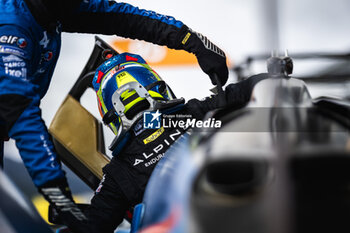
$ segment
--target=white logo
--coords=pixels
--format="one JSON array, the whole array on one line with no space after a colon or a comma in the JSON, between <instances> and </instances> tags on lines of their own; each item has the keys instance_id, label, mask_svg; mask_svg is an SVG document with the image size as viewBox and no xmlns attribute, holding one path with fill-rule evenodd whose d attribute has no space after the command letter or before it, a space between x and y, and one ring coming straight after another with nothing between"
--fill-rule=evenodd
<instances>
[{"instance_id":1,"label":"white logo","mask_svg":"<svg viewBox=\"0 0 350 233\"><path fill-rule=\"evenodd\" d=\"M158 109L156 112L144 112L144 128L147 129L159 129L161 126L161 114Z\"/></svg>"},{"instance_id":2,"label":"white logo","mask_svg":"<svg viewBox=\"0 0 350 233\"><path fill-rule=\"evenodd\" d=\"M145 160L135 159L135 161L133 165L134 166L135 166L143 162Z\"/></svg>"},{"instance_id":3,"label":"white logo","mask_svg":"<svg viewBox=\"0 0 350 233\"><path fill-rule=\"evenodd\" d=\"M26 65L26 63L22 61L23 62L8 62L4 63L4 66L7 67L12 68L25 67Z\"/></svg>"},{"instance_id":4,"label":"white logo","mask_svg":"<svg viewBox=\"0 0 350 233\"><path fill-rule=\"evenodd\" d=\"M39 72L40 74L45 72L46 70L44 68L39 68L41 69L37 70L38 74Z\"/></svg>"},{"instance_id":5,"label":"white logo","mask_svg":"<svg viewBox=\"0 0 350 233\"><path fill-rule=\"evenodd\" d=\"M27 69L25 68L21 68L20 70L12 69L8 68L10 67L5 67L5 73L8 75L19 78L19 77L26 78L27 73Z\"/></svg>"},{"instance_id":6,"label":"white logo","mask_svg":"<svg viewBox=\"0 0 350 233\"><path fill-rule=\"evenodd\" d=\"M0 45L0 53L5 53L12 54L17 56L26 57L26 52L21 49L16 48L16 47L4 45Z\"/></svg>"},{"instance_id":7,"label":"white logo","mask_svg":"<svg viewBox=\"0 0 350 233\"><path fill-rule=\"evenodd\" d=\"M177 140L178 137L181 136L181 132L177 129L176 130L174 133L170 134L168 138L163 139L159 144L154 147L153 146L152 152L148 154L144 152L142 154L143 158L135 158L135 162L134 162L133 166L137 166L139 164L144 163L144 166L147 167L157 162L164 156L163 149L170 145Z\"/></svg>"},{"instance_id":8,"label":"white logo","mask_svg":"<svg viewBox=\"0 0 350 233\"><path fill-rule=\"evenodd\" d=\"M10 35L11 36L7 36L5 35L0 37L0 42L3 43L11 44L15 43L18 39L18 37Z\"/></svg>"},{"instance_id":9,"label":"white logo","mask_svg":"<svg viewBox=\"0 0 350 233\"><path fill-rule=\"evenodd\" d=\"M103 184L105 180L105 174L104 174L101 181L100 182L98 187L95 192L96 194L100 192L103 186Z\"/></svg>"},{"instance_id":10,"label":"white logo","mask_svg":"<svg viewBox=\"0 0 350 233\"><path fill-rule=\"evenodd\" d=\"M217 120L214 118L209 118L204 121L203 120L199 120L192 118L193 119L188 118L183 120L174 119L170 118L164 118L163 121L163 127L166 128L179 128L186 129L191 127L192 128L221 128L222 123L221 120Z\"/></svg>"},{"instance_id":11,"label":"white logo","mask_svg":"<svg viewBox=\"0 0 350 233\"><path fill-rule=\"evenodd\" d=\"M45 31L43 32L44 36L40 42L40 45L44 47L42 48L46 48L50 41L47 36L47 32Z\"/></svg>"},{"instance_id":12,"label":"white logo","mask_svg":"<svg viewBox=\"0 0 350 233\"><path fill-rule=\"evenodd\" d=\"M7 56L2 57L2 59L4 63L16 61L14 62L23 62L23 59L22 59L15 55L12 54Z\"/></svg>"}]
</instances>

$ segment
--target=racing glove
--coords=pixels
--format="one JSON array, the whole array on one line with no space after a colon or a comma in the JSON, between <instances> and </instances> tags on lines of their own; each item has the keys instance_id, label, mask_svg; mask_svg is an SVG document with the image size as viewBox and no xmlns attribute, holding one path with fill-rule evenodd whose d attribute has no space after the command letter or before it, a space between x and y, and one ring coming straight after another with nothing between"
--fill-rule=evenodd
<instances>
[{"instance_id":1,"label":"racing glove","mask_svg":"<svg viewBox=\"0 0 350 233\"><path fill-rule=\"evenodd\" d=\"M196 55L199 64L201 68L204 72L210 76L213 85L217 84L215 78L214 80L213 74L216 73L222 85L226 84L228 77L228 70L226 62L226 57L224 52L218 47L201 34L192 30L184 25L181 30L180 35L180 42L183 49Z\"/></svg>"},{"instance_id":2,"label":"racing glove","mask_svg":"<svg viewBox=\"0 0 350 233\"><path fill-rule=\"evenodd\" d=\"M72 232L77 233L84 233L88 232L87 219L83 212L79 208L75 203L72 197L71 192L68 186L66 179L61 179L45 184L44 186L38 187L39 191L55 210L58 214L63 224L67 226Z\"/></svg>"}]
</instances>

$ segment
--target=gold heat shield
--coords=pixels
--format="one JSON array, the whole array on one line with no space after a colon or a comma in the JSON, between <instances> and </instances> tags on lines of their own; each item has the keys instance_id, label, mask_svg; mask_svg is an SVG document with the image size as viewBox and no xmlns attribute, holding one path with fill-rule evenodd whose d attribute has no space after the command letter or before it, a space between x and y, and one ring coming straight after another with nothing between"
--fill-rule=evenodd
<instances>
[{"instance_id":1,"label":"gold heat shield","mask_svg":"<svg viewBox=\"0 0 350 233\"><path fill-rule=\"evenodd\" d=\"M56 150L63 162L87 184L94 189L98 186L99 180L101 180L103 174L102 169L110 160L104 153L104 141L103 137L102 124L91 114L76 100L72 96L68 95L57 112L49 128L49 131L53 138Z\"/></svg>"}]
</instances>

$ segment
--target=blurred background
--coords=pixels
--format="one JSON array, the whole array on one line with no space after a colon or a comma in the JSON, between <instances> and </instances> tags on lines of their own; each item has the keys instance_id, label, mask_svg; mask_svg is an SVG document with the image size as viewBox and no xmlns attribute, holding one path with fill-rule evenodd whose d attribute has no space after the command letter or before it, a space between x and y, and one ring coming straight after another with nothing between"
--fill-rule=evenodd
<instances>
[{"instance_id":1,"label":"blurred background","mask_svg":"<svg viewBox=\"0 0 350 233\"><path fill-rule=\"evenodd\" d=\"M294 76L305 78L312 97L325 96L331 96L339 98L350 98L350 68L349 64L350 44L350 1L346 0L243 0L218 0L214 1L206 0L178 0L174 1L152 0L143 1L137 0L126 0L124 2L160 13L173 16L182 21L194 30L203 34L225 51L231 68L243 67L245 75L253 74L266 71L265 60L273 50L279 50L282 55L287 48L291 58L295 54L294 65ZM183 52L179 52L137 40L132 41L115 36L100 36L120 52L129 52L141 54L171 87L177 96L183 96L187 101L191 98L202 98L210 94L209 90L212 86L208 77L201 71L194 56ZM63 33L63 37L61 53L51 85L41 104L43 118L48 126L55 113L79 75L87 60L94 45L94 35ZM45 203L38 195L21 161L13 141L5 142L5 171L28 197L35 202L36 206L46 215ZM86 186L66 168L73 192L79 201L88 202L92 194L91 190ZM83 97L82 104L100 120L97 108L95 95L92 90ZM239 78L233 70L230 74L229 83L236 82ZM111 133L105 129L107 146L112 139ZM251 62L248 66L246 62L248 57ZM337 74L337 78L330 75Z\"/></svg>"}]
</instances>

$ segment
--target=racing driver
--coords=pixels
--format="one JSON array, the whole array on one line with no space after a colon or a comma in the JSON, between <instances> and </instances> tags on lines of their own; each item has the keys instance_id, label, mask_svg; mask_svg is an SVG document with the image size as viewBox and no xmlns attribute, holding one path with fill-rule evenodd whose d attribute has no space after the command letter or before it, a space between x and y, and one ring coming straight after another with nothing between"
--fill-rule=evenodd
<instances>
[{"instance_id":1,"label":"racing driver","mask_svg":"<svg viewBox=\"0 0 350 233\"><path fill-rule=\"evenodd\" d=\"M222 107L230 107L230 109L237 109L243 106L249 101L253 86L259 81L266 77L262 75L257 75L236 84L229 84L221 95L214 95L203 100L192 99L185 103L183 98L177 99L167 84L146 62L143 58L138 55L128 53L124 53L115 56L103 63L96 71L93 81L93 87L97 94L99 108L103 121L112 130L116 137L110 147L113 157L110 163L103 168L104 175L87 211L87 215L89 219L89 229L91 233L112 233L122 221L128 209L141 202L149 178L158 161L162 158L168 149L192 126L187 127L176 126L167 127L159 122L159 125L152 121L164 114L177 116L181 115L190 120L202 120L207 112ZM150 118L148 124L143 113L152 113ZM153 127L148 127L150 122Z\"/></svg>"}]
</instances>

